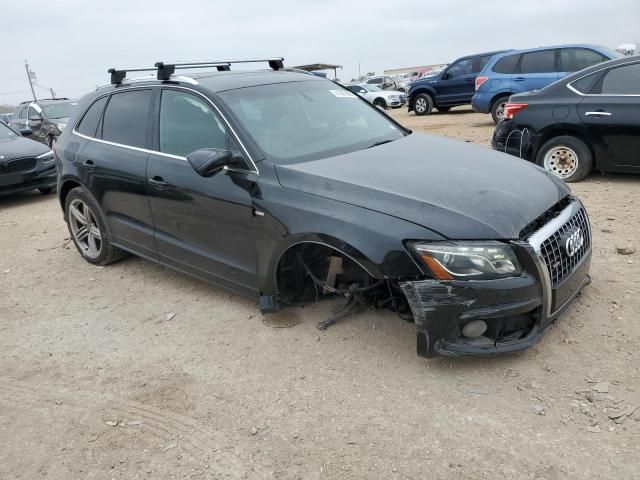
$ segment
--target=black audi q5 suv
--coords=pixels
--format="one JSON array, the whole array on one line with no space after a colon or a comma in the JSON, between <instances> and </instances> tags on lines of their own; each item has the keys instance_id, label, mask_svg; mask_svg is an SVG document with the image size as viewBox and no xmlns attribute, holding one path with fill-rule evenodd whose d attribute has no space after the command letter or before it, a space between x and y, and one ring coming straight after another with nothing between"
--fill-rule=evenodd
<instances>
[{"instance_id":1,"label":"black audi q5 suv","mask_svg":"<svg viewBox=\"0 0 640 480\"><path fill-rule=\"evenodd\" d=\"M282 59L268 59L271 69L243 72L230 71L233 62L155 64L155 76L128 80L126 70L111 69L112 83L85 96L57 143L58 191L64 217L78 251L89 262L103 266L131 253L189 274L254 299L265 314L332 294L346 298L344 310L318 326L324 328L346 313L368 305L390 308L416 325L419 356L486 354L517 351L533 344L567 310L590 279L591 235L587 212L562 181L530 163L465 143L411 132L350 91L326 79L283 68ZM176 75L175 70L210 67L216 71L189 76Z\"/></svg>"}]
</instances>

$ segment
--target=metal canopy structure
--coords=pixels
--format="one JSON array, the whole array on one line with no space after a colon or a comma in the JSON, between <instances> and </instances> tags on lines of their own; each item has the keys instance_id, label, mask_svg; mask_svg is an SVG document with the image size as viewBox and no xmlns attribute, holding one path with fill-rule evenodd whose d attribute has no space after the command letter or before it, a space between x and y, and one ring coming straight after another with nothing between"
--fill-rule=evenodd
<instances>
[{"instance_id":1,"label":"metal canopy structure","mask_svg":"<svg viewBox=\"0 0 640 480\"><path fill-rule=\"evenodd\" d=\"M298 69L303 70L310 72L322 70L334 70L334 80L337 79L337 69L342 69L343 67L342 65L338 65L320 63L310 64L293 67Z\"/></svg>"}]
</instances>

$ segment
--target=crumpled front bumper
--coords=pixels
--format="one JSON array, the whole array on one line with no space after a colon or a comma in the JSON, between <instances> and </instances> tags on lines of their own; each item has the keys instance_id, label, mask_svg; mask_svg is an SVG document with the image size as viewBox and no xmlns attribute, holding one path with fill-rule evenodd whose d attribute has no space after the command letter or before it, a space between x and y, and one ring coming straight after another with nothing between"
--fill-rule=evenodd
<instances>
[{"instance_id":1,"label":"crumpled front bumper","mask_svg":"<svg viewBox=\"0 0 640 480\"><path fill-rule=\"evenodd\" d=\"M440 355L489 355L514 352L528 348L540 340L545 331L567 312L583 288L590 283L589 269L591 258L590 246L568 276L554 286L537 242L520 241L512 243L524 271L521 276L494 280L470 281L441 281L430 279L400 282L399 286L403 291L411 308L416 326L418 355L429 358ZM462 333L464 325L475 320L485 321L488 329L481 338L467 338ZM579 201L566 208L566 216L575 214L576 208L582 208Z\"/></svg>"}]
</instances>

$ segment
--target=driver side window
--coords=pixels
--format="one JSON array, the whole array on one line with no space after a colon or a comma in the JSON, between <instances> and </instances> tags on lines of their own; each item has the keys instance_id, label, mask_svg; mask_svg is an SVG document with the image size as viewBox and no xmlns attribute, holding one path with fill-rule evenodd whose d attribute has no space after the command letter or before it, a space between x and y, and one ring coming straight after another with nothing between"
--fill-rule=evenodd
<instances>
[{"instance_id":1,"label":"driver side window","mask_svg":"<svg viewBox=\"0 0 640 480\"><path fill-rule=\"evenodd\" d=\"M28 110L28 119L30 120L34 119L39 120L43 119L42 118L41 114L33 107L31 105Z\"/></svg>"},{"instance_id":2,"label":"driver side window","mask_svg":"<svg viewBox=\"0 0 640 480\"><path fill-rule=\"evenodd\" d=\"M467 59L463 59L453 65L447 70L447 74L449 78L453 78L458 77L464 75L468 75L472 73L473 65L473 61L472 57Z\"/></svg>"},{"instance_id":3,"label":"driver side window","mask_svg":"<svg viewBox=\"0 0 640 480\"><path fill-rule=\"evenodd\" d=\"M215 148L224 150L239 151L226 129L222 120L205 101L191 94L175 90L162 90L159 130L160 152L184 157L197 150L204 148Z\"/></svg>"}]
</instances>

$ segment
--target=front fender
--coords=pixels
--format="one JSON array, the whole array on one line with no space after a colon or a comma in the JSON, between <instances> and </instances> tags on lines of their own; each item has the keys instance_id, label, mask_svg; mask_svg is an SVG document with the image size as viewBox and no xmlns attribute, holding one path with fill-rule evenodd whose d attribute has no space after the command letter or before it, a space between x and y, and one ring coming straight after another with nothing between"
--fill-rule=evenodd
<instances>
[{"instance_id":1,"label":"front fender","mask_svg":"<svg viewBox=\"0 0 640 480\"><path fill-rule=\"evenodd\" d=\"M267 296L277 294L276 274L279 261L286 250L296 244L307 242L323 244L336 250L355 261L374 278L389 278L414 277L422 273L404 247L403 241L408 239L443 240L441 236L432 231L401 219L364 208L329 199L275 186L262 187L262 197L254 199L255 208L265 214L255 218L258 265L258 278L261 295Z\"/></svg>"}]
</instances>

